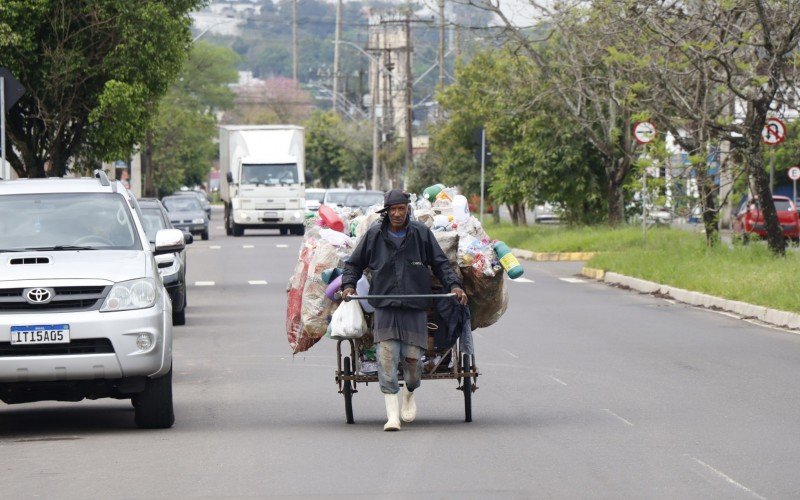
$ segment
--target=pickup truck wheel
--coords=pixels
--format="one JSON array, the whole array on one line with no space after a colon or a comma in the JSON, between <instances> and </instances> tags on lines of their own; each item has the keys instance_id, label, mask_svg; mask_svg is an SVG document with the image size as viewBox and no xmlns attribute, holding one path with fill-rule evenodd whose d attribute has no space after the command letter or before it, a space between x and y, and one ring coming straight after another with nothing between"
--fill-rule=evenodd
<instances>
[{"instance_id":1,"label":"pickup truck wheel","mask_svg":"<svg viewBox=\"0 0 800 500\"><path fill-rule=\"evenodd\" d=\"M209 238L209 232L207 231L203 231L201 234L201 239L204 240L208 240Z\"/></svg>"},{"instance_id":2,"label":"pickup truck wheel","mask_svg":"<svg viewBox=\"0 0 800 500\"><path fill-rule=\"evenodd\" d=\"M153 379L147 379L144 391L136 394L132 397L135 415L135 422L138 427L150 429L161 428L170 428L174 423L174 418L172 394L172 368L166 375Z\"/></svg>"}]
</instances>

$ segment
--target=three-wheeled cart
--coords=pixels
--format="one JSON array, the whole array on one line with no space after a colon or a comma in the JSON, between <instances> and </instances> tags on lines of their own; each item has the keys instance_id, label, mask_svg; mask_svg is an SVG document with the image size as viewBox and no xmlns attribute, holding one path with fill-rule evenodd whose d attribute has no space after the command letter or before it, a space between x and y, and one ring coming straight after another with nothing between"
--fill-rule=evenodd
<instances>
[{"instance_id":1,"label":"three-wheeled cart","mask_svg":"<svg viewBox=\"0 0 800 500\"><path fill-rule=\"evenodd\" d=\"M472 395L478 388L476 382L479 375L474 355L461 351L461 340L457 340L453 346L443 350L428 349L423 364L422 380L456 380L458 385L456 389L462 391L464 399L465 422L472 422ZM354 419L352 399L354 394L358 392L358 384L378 383L377 372L362 372L362 361L365 356L365 350L372 345L371 332L361 339L337 339L337 366L335 374L335 381L338 385L340 394L344 395L346 422L353 425ZM435 294L431 295L414 295L390 296L394 298L428 298L437 299L455 296L452 294ZM372 298L386 298L386 296L370 295L372 296L349 296L349 300L364 300ZM429 323L429 329L435 329L436 325ZM398 378L402 381L402 369Z\"/></svg>"}]
</instances>

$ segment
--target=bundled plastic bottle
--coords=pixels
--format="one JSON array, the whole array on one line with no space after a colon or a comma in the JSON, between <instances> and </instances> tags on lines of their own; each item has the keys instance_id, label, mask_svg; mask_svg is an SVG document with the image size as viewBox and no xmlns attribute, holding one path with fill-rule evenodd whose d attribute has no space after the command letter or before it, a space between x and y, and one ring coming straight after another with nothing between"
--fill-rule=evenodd
<instances>
[{"instance_id":1,"label":"bundled plastic bottle","mask_svg":"<svg viewBox=\"0 0 800 500\"><path fill-rule=\"evenodd\" d=\"M494 249L499 259L500 263L511 279L515 279L521 277L524 272L524 268L520 264L517 258L511 253L511 249L502 241L497 241L493 246Z\"/></svg>"},{"instance_id":2,"label":"bundled plastic bottle","mask_svg":"<svg viewBox=\"0 0 800 500\"><path fill-rule=\"evenodd\" d=\"M422 197L432 203L436 200L437 196L445 187L443 184L435 184L430 186L429 186L423 190Z\"/></svg>"}]
</instances>

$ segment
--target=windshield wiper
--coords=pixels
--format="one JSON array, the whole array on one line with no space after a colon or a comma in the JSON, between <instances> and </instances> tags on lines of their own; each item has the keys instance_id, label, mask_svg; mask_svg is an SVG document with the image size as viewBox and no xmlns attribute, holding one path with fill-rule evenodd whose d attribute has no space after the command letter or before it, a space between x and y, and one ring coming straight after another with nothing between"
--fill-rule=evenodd
<instances>
[{"instance_id":1,"label":"windshield wiper","mask_svg":"<svg viewBox=\"0 0 800 500\"><path fill-rule=\"evenodd\" d=\"M56 246L38 247L31 247L23 249L26 251L61 251L84 250L97 250L97 247L87 246L61 245L54 245Z\"/></svg>"},{"instance_id":2,"label":"windshield wiper","mask_svg":"<svg viewBox=\"0 0 800 500\"><path fill-rule=\"evenodd\" d=\"M23 252L27 250L25 249L0 249L0 253L7 252L9 253L14 252Z\"/></svg>"}]
</instances>

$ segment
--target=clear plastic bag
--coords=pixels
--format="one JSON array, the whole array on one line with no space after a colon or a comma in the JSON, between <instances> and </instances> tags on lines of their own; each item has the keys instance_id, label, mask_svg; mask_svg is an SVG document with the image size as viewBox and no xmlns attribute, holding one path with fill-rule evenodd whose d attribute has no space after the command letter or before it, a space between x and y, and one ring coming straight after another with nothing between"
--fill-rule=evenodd
<instances>
[{"instance_id":1,"label":"clear plastic bag","mask_svg":"<svg viewBox=\"0 0 800 500\"><path fill-rule=\"evenodd\" d=\"M331 338L337 339L348 338L361 338L367 331L367 325L360 305L354 300L341 303L334 313L331 320Z\"/></svg>"}]
</instances>

